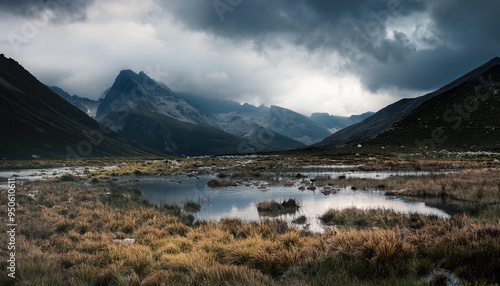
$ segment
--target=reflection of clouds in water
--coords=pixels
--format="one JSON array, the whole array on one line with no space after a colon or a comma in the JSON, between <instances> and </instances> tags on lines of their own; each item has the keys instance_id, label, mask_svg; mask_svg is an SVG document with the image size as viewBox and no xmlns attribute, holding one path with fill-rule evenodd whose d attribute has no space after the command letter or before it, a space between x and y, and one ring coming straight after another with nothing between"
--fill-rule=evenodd
<instances>
[{"instance_id":1,"label":"reflection of clouds in water","mask_svg":"<svg viewBox=\"0 0 500 286\"><path fill-rule=\"evenodd\" d=\"M383 192L373 191L353 191L345 189L335 194L325 196L318 191L314 192L306 191L298 191L296 187L289 188L283 187L270 187L266 193L250 187L209 188L207 184L214 176L189 177L185 175L165 177L139 177L140 181L131 183L127 177L117 183L138 185L143 191L146 198L154 203L175 203L180 205L189 200L202 203L202 210L195 215L199 219L217 220L223 217L236 217L246 220L260 220L256 205L260 201L273 199L280 202L292 198L298 200L301 206L298 213L294 215L286 215L281 217L289 221L301 215L305 215L311 230L316 231L323 230L317 218L331 208L340 209L354 207L362 209L384 208L406 213L418 213L448 218L449 216L442 210L428 206L421 202L412 202L396 197L386 197ZM32 179L38 179L44 175L61 174L69 172L77 175L84 172L84 168L65 168L38 170L0 171L0 177L7 178L18 174L17 180L26 177ZM405 172L346 172L348 173L337 173L368 178L382 178L396 174L409 174ZM428 172L417 172L421 175L428 174ZM417 175L413 171L411 175Z\"/></svg>"},{"instance_id":2,"label":"reflection of clouds in water","mask_svg":"<svg viewBox=\"0 0 500 286\"><path fill-rule=\"evenodd\" d=\"M249 191L237 191L237 188L222 188L219 193L220 194L202 206L202 210L196 216L201 219L219 219L223 217L237 217L246 220L258 220L259 218L255 202L253 201L254 194ZM252 189L253 193L258 190ZM245 196L249 194L252 196Z\"/></svg>"},{"instance_id":3,"label":"reflection of clouds in water","mask_svg":"<svg viewBox=\"0 0 500 286\"><path fill-rule=\"evenodd\" d=\"M301 215L306 215L310 230L317 231L324 230L317 218L331 208L340 209L354 207L362 209L371 209L376 208L391 209L398 212L411 213L419 213L429 215L436 215L444 218L449 217L446 213L436 208L428 206L420 202L412 202L399 198L385 196L383 192L377 191L355 191L344 189L338 193L325 196L318 191L314 192L308 191L300 191L295 187L290 188L273 186L268 191L264 192L252 187L234 187L211 189L205 184L212 178L207 176L199 179L182 179L182 183L172 183L167 180L155 179L141 180L139 184L146 197L153 202L165 201L181 204L187 200L195 200L202 199L202 210L196 214L197 219L216 220L225 217L236 217L245 220L261 220L255 205L260 201L273 199L279 202L292 198L297 200L301 206L298 213L281 217L289 221Z\"/></svg>"},{"instance_id":4,"label":"reflection of clouds in water","mask_svg":"<svg viewBox=\"0 0 500 286\"><path fill-rule=\"evenodd\" d=\"M417 213L429 215L436 215L445 218L449 218L449 215L443 211L433 207L430 207L421 202L413 202L398 198L385 196L383 192L374 191L370 192L362 191L342 191L336 194L328 196L323 201L313 199L303 201L302 204L306 210L314 210L314 212L321 214L332 208L337 209L342 209L354 207L361 209L376 209L380 208L385 209L390 209L398 212L407 213Z\"/></svg>"},{"instance_id":5,"label":"reflection of clouds in water","mask_svg":"<svg viewBox=\"0 0 500 286\"><path fill-rule=\"evenodd\" d=\"M235 205L233 205L228 215L232 217L239 217L252 220L256 220L259 218L258 213L258 212L255 205L254 204L250 204L245 208L239 208Z\"/></svg>"}]
</instances>

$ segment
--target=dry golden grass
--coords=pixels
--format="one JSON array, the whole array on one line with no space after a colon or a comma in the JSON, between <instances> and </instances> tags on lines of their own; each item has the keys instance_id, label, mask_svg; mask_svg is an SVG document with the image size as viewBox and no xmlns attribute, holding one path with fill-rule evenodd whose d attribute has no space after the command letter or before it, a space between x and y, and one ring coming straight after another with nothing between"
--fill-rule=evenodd
<instances>
[{"instance_id":1,"label":"dry golden grass","mask_svg":"<svg viewBox=\"0 0 500 286\"><path fill-rule=\"evenodd\" d=\"M466 170L452 175L427 178L390 178L382 183L393 189L411 188L430 192L444 192L450 197L484 203L484 207L475 216L457 215L448 220L415 215L405 215L385 210L355 210L329 211L324 216L331 217L329 223L338 226L321 234L298 230L279 220L265 220L258 222L249 222L228 218L219 221L187 225L181 217L168 209L145 204L137 196L137 190L111 185L106 187L84 186L79 182L41 182L27 184L18 190L18 280L16 285L332 285L414 285L406 277L422 277L437 268L444 268L455 273L468 284L499 283L500 255L500 208L498 203L498 168ZM273 160L264 159L246 164L257 170ZM186 170L201 163L194 159L184 159L188 161ZM136 239L132 244L118 243L113 239ZM0 277L0 285L12 285L6 277ZM164 161L142 167L154 169ZM0 202L4 205L7 197L1 192ZM221 167L223 163L213 160L214 168ZM26 195L38 191L35 200ZM6 249L0 249L0 256L5 257ZM2 259L0 266L5 269L7 263ZM273 164L283 166L291 160ZM241 159L226 159L236 164ZM306 163L307 158L298 158L299 162ZM0 209L0 215L5 216L5 209ZM353 183L348 179L338 183Z\"/></svg>"},{"instance_id":2,"label":"dry golden grass","mask_svg":"<svg viewBox=\"0 0 500 286\"><path fill-rule=\"evenodd\" d=\"M389 190L388 194L393 195L417 197L444 197L456 200L472 202L484 204L495 204L500 203L500 168L482 168L478 169L471 169L459 171L449 174L440 174L421 176L392 176L382 180L372 179L346 178L348 179L328 179L322 178L321 184L336 187L353 187L358 190L369 189L376 189Z\"/></svg>"},{"instance_id":3,"label":"dry golden grass","mask_svg":"<svg viewBox=\"0 0 500 286\"><path fill-rule=\"evenodd\" d=\"M483 169L467 170L447 175L439 175L421 178L412 178L406 179L400 178L387 180L387 186L392 189L401 190L400 195L415 196L447 197L452 199L472 202L476 202L488 204L495 203L500 203L500 168L493 168L491 169Z\"/></svg>"}]
</instances>

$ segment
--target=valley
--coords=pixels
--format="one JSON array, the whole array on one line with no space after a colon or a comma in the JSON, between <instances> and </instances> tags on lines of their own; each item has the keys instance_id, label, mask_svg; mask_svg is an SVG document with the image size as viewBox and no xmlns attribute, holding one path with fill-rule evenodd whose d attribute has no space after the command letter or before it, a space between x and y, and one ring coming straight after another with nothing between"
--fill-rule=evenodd
<instances>
[{"instance_id":1,"label":"valley","mask_svg":"<svg viewBox=\"0 0 500 286\"><path fill-rule=\"evenodd\" d=\"M0 271L0 286L401 286L500 286L500 16L500 1L381 1L283 1L245 0L123 1L70 1L0 1Z\"/></svg>"},{"instance_id":2,"label":"valley","mask_svg":"<svg viewBox=\"0 0 500 286\"><path fill-rule=\"evenodd\" d=\"M0 266L11 271L0 279L0 285L418 285L494 285L500 283L500 168L498 107L499 58L495 58L435 91L419 97L398 100L377 112L343 117L315 112L309 117L279 106L257 106L174 91L142 72L122 70L101 99L95 101L70 94L57 87L47 87L15 61L1 55L0 63L0 202L10 208L0 210L10 234L1 238L6 248L0 248Z\"/></svg>"}]
</instances>

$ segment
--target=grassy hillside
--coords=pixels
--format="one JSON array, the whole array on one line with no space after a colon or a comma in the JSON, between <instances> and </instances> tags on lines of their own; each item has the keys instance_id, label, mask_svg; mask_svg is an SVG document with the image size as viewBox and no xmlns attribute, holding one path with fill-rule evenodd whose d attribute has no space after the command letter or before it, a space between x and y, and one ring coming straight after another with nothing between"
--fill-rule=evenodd
<instances>
[{"instance_id":1,"label":"grassy hillside","mask_svg":"<svg viewBox=\"0 0 500 286\"><path fill-rule=\"evenodd\" d=\"M500 109L500 66L495 66L478 77L473 78L450 90L423 103L401 121L396 123L392 128L367 143L371 145L412 146L428 150L439 150L443 149L460 150L482 150L487 149L500 150L500 117L498 113Z\"/></svg>"}]
</instances>

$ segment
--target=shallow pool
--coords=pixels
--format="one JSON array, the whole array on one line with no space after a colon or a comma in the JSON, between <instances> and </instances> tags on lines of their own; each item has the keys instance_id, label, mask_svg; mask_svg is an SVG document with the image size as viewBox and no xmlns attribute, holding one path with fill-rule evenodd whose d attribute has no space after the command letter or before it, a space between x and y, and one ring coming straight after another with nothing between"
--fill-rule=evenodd
<instances>
[{"instance_id":1,"label":"shallow pool","mask_svg":"<svg viewBox=\"0 0 500 286\"><path fill-rule=\"evenodd\" d=\"M197 219L208 220L216 220L226 217L234 217L246 220L258 220L262 218L259 214L256 206L260 201L273 199L279 202L292 198L297 200L301 206L298 212L292 215L285 215L280 217L291 222L294 218L303 215L307 218L307 227L313 231L324 231L318 217L331 208L340 209L354 207L362 209L384 208L404 213L416 213L428 215L433 215L444 218L449 218L448 214L440 209L429 206L422 202L411 201L402 198L385 196L384 192L375 190L361 191L354 191L349 188L337 189L338 193L327 195L322 194L319 190L313 191L306 190L302 191L298 190L298 184L292 187L270 186L264 191L254 186L241 186L212 189L207 186L207 182L215 177L211 176L202 176L198 178L189 178L185 176L174 176L167 178L143 178L138 182L130 182L126 184L135 185L141 188L146 199L156 204L173 203L181 205L187 201L194 201L201 204L201 211L195 214Z\"/></svg>"}]
</instances>

